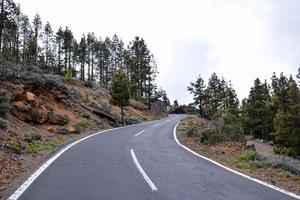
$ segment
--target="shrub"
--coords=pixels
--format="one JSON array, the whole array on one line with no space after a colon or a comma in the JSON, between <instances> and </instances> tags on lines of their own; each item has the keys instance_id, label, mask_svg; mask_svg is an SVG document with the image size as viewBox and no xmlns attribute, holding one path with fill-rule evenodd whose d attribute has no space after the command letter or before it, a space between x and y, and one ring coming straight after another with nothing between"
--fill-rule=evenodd
<instances>
[{"instance_id":1,"label":"shrub","mask_svg":"<svg viewBox=\"0 0 300 200\"><path fill-rule=\"evenodd\" d=\"M295 150L293 148L289 147L290 148L282 147L284 148L277 146L276 145L273 149L274 153L279 154L281 154L291 156L296 156L297 154Z\"/></svg>"},{"instance_id":2,"label":"shrub","mask_svg":"<svg viewBox=\"0 0 300 200\"><path fill-rule=\"evenodd\" d=\"M19 155L22 153L21 150L21 148L19 146L15 145L14 146L13 144L12 149L14 152L15 153Z\"/></svg>"},{"instance_id":3,"label":"shrub","mask_svg":"<svg viewBox=\"0 0 300 200\"><path fill-rule=\"evenodd\" d=\"M105 102L101 104L101 109L106 112L109 113L111 112L112 108L111 104L107 102Z\"/></svg>"},{"instance_id":4,"label":"shrub","mask_svg":"<svg viewBox=\"0 0 300 200\"><path fill-rule=\"evenodd\" d=\"M217 132L213 129L209 128L205 128L200 131L200 142L204 144L216 144L216 142L220 142L221 141L221 137L220 137L218 132Z\"/></svg>"},{"instance_id":5,"label":"shrub","mask_svg":"<svg viewBox=\"0 0 300 200\"><path fill-rule=\"evenodd\" d=\"M146 110L148 107L143 103L139 101L133 100L135 99L130 99L129 101L129 105L136 109L142 110Z\"/></svg>"},{"instance_id":6,"label":"shrub","mask_svg":"<svg viewBox=\"0 0 300 200\"><path fill-rule=\"evenodd\" d=\"M237 165L242 168L247 168L254 169L263 168L267 166L269 166L269 164L263 161L255 160L250 160L252 161L244 162L239 162Z\"/></svg>"},{"instance_id":7,"label":"shrub","mask_svg":"<svg viewBox=\"0 0 300 200\"><path fill-rule=\"evenodd\" d=\"M280 172L280 175L284 177L290 177L295 176L289 171L284 170Z\"/></svg>"},{"instance_id":8,"label":"shrub","mask_svg":"<svg viewBox=\"0 0 300 200\"><path fill-rule=\"evenodd\" d=\"M141 122L141 121L143 121L138 118L133 116L125 116L124 119L125 123L130 125L135 124L137 124Z\"/></svg>"},{"instance_id":9,"label":"shrub","mask_svg":"<svg viewBox=\"0 0 300 200\"><path fill-rule=\"evenodd\" d=\"M9 126L9 122L6 120L2 118L0 118L0 128L6 130Z\"/></svg>"},{"instance_id":10,"label":"shrub","mask_svg":"<svg viewBox=\"0 0 300 200\"><path fill-rule=\"evenodd\" d=\"M85 112L81 113L82 117L87 118L85 119L90 119L91 115L89 112Z\"/></svg>"},{"instance_id":11,"label":"shrub","mask_svg":"<svg viewBox=\"0 0 300 200\"><path fill-rule=\"evenodd\" d=\"M207 143L210 145L214 145L220 142L222 142L222 137L221 139L220 133L219 135L216 131L215 133L213 133L209 135L208 134L208 138Z\"/></svg>"},{"instance_id":12,"label":"shrub","mask_svg":"<svg viewBox=\"0 0 300 200\"><path fill-rule=\"evenodd\" d=\"M35 131L29 131L25 133L25 140L28 142L41 140L42 136L38 133Z\"/></svg>"},{"instance_id":13,"label":"shrub","mask_svg":"<svg viewBox=\"0 0 300 200\"><path fill-rule=\"evenodd\" d=\"M1 117L5 116L6 113L10 111L10 99L9 95L6 94L4 95L1 94L0 97L0 117L3 116Z\"/></svg>"},{"instance_id":14,"label":"shrub","mask_svg":"<svg viewBox=\"0 0 300 200\"><path fill-rule=\"evenodd\" d=\"M27 147L27 152L31 154L35 154L41 151L48 150L52 150L59 146L61 143L57 141L48 141L50 142L46 142L38 144L33 143L29 143Z\"/></svg>"},{"instance_id":15,"label":"shrub","mask_svg":"<svg viewBox=\"0 0 300 200\"><path fill-rule=\"evenodd\" d=\"M27 151L28 153L35 154L39 152L40 150L40 144L29 143L27 147Z\"/></svg>"},{"instance_id":16,"label":"shrub","mask_svg":"<svg viewBox=\"0 0 300 200\"><path fill-rule=\"evenodd\" d=\"M249 161L253 161L257 159L257 152L255 151L250 151L248 152L244 152L240 153L240 154L237 158L238 161L245 161L245 162Z\"/></svg>"},{"instance_id":17,"label":"shrub","mask_svg":"<svg viewBox=\"0 0 300 200\"><path fill-rule=\"evenodd\" d=\"M93 88L95 86L96 82L93 80L87 80L89 81L85 81L84 84L86 87Z\"/></svg>"},{"instance_id":18,"label":"shrub","mask_svg":"<svg viewBox=\"0 0 300 200\"><path fill-rule=\"evenodd\" d=\"M72 80L73 74L73 70L72 69L68 69L66 73L64 78L65 82L70 84L74 84L74 81Z\"/></svg>"},{"instance_id":19,"label":"shrub","mask_svg":"<svg viewBox=\"0 0 300 200\"><path fill-rule=\"evenodd\" d=\"M74 128L80 131L81 130L82 130L90 126L90 124L88 120L83 120L74 125Z\"/></svg>"},{"instance_id":20,"label":"shrub","mask_svg":"<svg viewBox=\"0 0 300 200\"><path fill-rule=\"evenodd\" d=\"M187 131L186 133L187 137L199 137L199 129L196 125L192 125Z\"/></svg>"}]
</instances>

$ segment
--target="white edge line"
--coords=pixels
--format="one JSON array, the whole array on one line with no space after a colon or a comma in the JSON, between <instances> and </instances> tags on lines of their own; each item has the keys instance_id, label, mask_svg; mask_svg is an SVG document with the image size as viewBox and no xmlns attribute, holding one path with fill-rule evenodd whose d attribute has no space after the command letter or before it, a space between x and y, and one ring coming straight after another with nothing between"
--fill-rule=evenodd
<instances>
[{"instance_id":1,"label":"white edge line","mask_svg":"<svg viewBox=\"0 0 300 200\"><path fill-rule=\"evenodd\" d=\"M89 138L105 132L126 128L139 125L143 125L148 123L150 122L146 122L144 123L131 125L123 127L114 128L101 131L87 136L68 145L62 149L52 157L50 158L37 169L21 186L6 200L17 200L25 191L34 181L36 179L37 179L40 174L45 170L59 157L66 151L75 145Z\"/></svg>"},{"instance_id":2,"label":"white edge line","mask_svg":"<svg viewBox=\"0 0 300 200\"><path fill-rule=\"evenodd\" d=\"M142 131L134 135L136 137L143 133L145 130L142 130Z\"/></svg>"},{"instance_id":3,"label":"white edge line","mask_svg":"<svg viewBox=\"0 0 300 200\"><path fill-rule=\"evenodd\" d=\"M131 151L132 158L134 163L141 174L149 186L152 190L153 191L158 191L157 187L154 184L151 180L147 175L139 163L136 157L133 149L129 150Z\"/></svg>"},{"instance_id":4,"label":"white edge line","mask_svg":"<svg viewBox=\"0 0 300 200\"><path fill-rule=\"evenodd\" d=\"M155 127L161 124L162 123L158 123L156 124L152 125Z\"/></svg>"},{"instance_id":5,"label":"white edge line","mask_svg":"<svg viewBox=\"0 0 300 200\"><path fill-rule=\"evenodd\" d=\"M181 121L179 121L174 128L173 134L174 136L174 138L177 144L183 148L196 156L206 160L214 164L231 172L241 176L248 179L265 186L275 190L279 192L283 193L297 199L300 199L300 196L296 195L296 194L285 190L270 184L249 176L234 170L219 163L206 157L201 155L197 153L185 146L180 143L177 138L176 131L177 127L180 122Z\"/></svg>"}]
</instances>

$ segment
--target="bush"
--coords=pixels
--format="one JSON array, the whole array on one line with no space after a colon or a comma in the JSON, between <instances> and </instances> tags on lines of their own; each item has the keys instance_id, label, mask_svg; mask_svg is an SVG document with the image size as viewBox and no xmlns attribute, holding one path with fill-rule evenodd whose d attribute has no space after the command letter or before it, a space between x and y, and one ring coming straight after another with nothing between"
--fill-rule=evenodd
<instances>
[{"instance_id":1,"label":"bush","mask_svg":"<svg viewBox=\"0 0 300 200\"><path fill-rule=\"evenodd\" d=\"M135 124L137 124L141 122L141 121L143 121L138 118L133 116L125 116L124 119L125 123L130 125Z\"/></svg>"},{"instance_id":2,"label":"bush","mask_svg":"<svg viewBox=\"0 0 300 200\"><path fill-rule=\"evenodd\" d=\"M279 154L290 156L296 156L297 154L296 152L293 148L289 147L290 148L282 147L284 148L277 146L276 145L273 149L274 153Z\"/></svg>"},{"instance_id":3,"label":"bush","mask_svg":"<svg viewBox=\"0 0 300 200\"><path fill-rule=\"evenodd\" d=\"M215 132L216 133L211 133L213 134L208 135L208 141L207 141L209 145L214 145L218 143L222 142L222 138L221 138L220 134L219 134Z\"/></svg>"},{"instance_id":4,"label":"bush","mask_svg":"<svg viewBox=\"0 0 300 200\"><path fill-rule=\"evenodd\" d=\"M14 152L15 153L19 155L22 153L21 150L21 148L19 146L15 145L14 146L13 144L12 149Z\"/></svg>"},{"instance_id":5,"label":"bush","mask_svg":"<svg viewBox=\"0 0 300 200\"><path fill-rule=\"evenodd\" d=\"M0 128L5 130L8 129L9 125L9 122L6 120L2 118L0 118Z\"/></svg>"},{"instance_id":6,"label":"bush","mask_svg":"<svg viewBox=\"0 0 300 200\"><path fill-rule=\"evenodd\" d=\"M9 95L6 94L4 95L1 94L0 97L0 117L3 116L1 117L5 116L6 113L10 111L10 99Z\"/></svg>"},{"instance_id":7,"label":"bush","mask_svg":"<svg viewBox=\"0 0 300 200\"><path fill-rule=\"evenodd\" d=\"M218 132L217 133L214 129L208 128L206 128L200 131L200 142L204 144L208 144L212 145L222 141L222 139Z\"/></svg>"},{"instance_id":8,"label":"bush","mask_svg":"<svg viewBox=\"0 0 300 200\"><path fill-rule=\"evenodd\" d=\"M86 87L93 88L95 86L96 82L93 80L87 80L89 81L85 81L84 84Z\"/></svg>"},{"instance_id":9,"label":"bush","mask_svg":"<svg viewBox=\"0 0 300 200\"><path fill-rule=\"evenodd\" d=\"M41 140L42 136L38 133L35 131L29 131L25 133L25 140L28 142L36 141Z\"/></svg>"},{"instance_id":10,"label":"bush","mask_svg":"<svg viewBox=\"0 0 300 200\"><path fill-rule=\"evenodd\" d=\"M90 119L91 117L91 113L87 112L83 112L82 114L81 112L82 117L87 118L85 119Z\"/></svg>"},{"instance_id":11,"label":"bush","mask_svg":"<svg viewBox=\"0 0 300 200\"><path fill-rule=\"evenodd\" d=\"M258 156L256 151L251 151L247 152L243 152L236 158L238 166L244 168L248 168L252 169L263 168L270 165L270 164L264 161L258 159Z\"/></svg>"},{"instance_id":12,"label":"bush","mask_svg":"<svg viewBox=\"0 0 300 200\"><path fill-rule=\"evenodd\" d=\"M55 141L49 141L51 142L46 142L38 144L33 143L29 143L26 150L27 150L27 152L31 154L35 154L41 151L50 150L52 150L59 146L62 143Z\"/></svg>"},{"instance_id":13,"label":"bush","mask_svg":"<svg viewBox=\"0 0 300 200\"><path fill-rule=\"evenodd\" d=\"M88 120L83 120L74 125L74 128L80 131L81 130L82 130L90 126L90 124Z\"/></svg>"},{"instance_id":14,"label":"bush","mask_svg":"<svg viewBox=\"0 0 300 200\"><path fill-rule=\"evenodd\" d=\"M66 73L64 78L65 82L70 84L74 84L74 82L72 78L73 78L73 70L72 69L68 69Z\"/></svg>"},{"instance_id":15,"label":"bush","mask_svg":"<svg viewBox=\"0 0 300 200\"><path fill-rule=\"evenodd\" d=\"M280 172L280 175L284 177L290 177L295 176L289 171L284 170Z\"/></svg>"},{"instance_id":16,"label":"bush","mask_svg":"<svg viewBox=\"0 0 300 200\"><path fill-rule=\"evenodd\" d=\"M237 158L238 161L243 161L247 162L249 161L253 161L257 159L257 152L255 151L250 151L248 152L242 152Z\"/></svg>"},{"instance_id":17,"label":"bush","mask_svg":"<svg viewBox=\"0 0 300 200\"><path fill-rule=\"evenodd\" d=\"M199 129L196 125L192 125L187 131L186 133L187 137L199 137Z\"/></svg>"},{"instance_id":18,"label":"bush","mask_svg":"<svg viewBox=\"0 0 300 200\"><path fill-rule=\"evenodd\" d=\"M101 104L101 110L106 111L104 112L110 113L112 109L112 107L110 103L106 102L105 102Z\"/></svg>"},{"instance_id":19,"label":"bush","mask_svg":"<svg viewBox=\"0 0 300 200\"><path fill-rule=\"evenodd\" d=\"M129 105L136 109L142 110L146 110L148 107L143 103L142 102L131 99L129 101Z\"/></svg>"}]
</instances>

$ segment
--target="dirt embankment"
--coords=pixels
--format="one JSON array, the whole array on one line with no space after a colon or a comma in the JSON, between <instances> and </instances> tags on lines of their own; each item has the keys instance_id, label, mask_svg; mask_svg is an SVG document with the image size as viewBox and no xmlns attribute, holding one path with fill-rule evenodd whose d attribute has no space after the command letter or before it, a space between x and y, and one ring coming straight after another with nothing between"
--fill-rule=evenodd
<instances>
[{"instance_id":1,"label":"dirt embankment","mask_svg":"<svg viewBox=\"0 0 300 200\"><path fill-rule=\"evenodd\" d=\"M14 66L8 64L4 66L0 64L1 71L0 78L0 115L2 109L7 111L5 116L0 117L0 199L6 198L36 167L54 151L63 145L83 137L96 131L120 125L121 116L120 108L110 104L108 91L95 84L89 87L84 86L81 81L74 79L66 82L63 77L45 73L37 68L25 68L22 66ZM163 117L165 113L149 111L143 103L131 100L129 106L125 108L125 120L127 124L132 124Z\"/></svg>"},{"instance_id":2,"label":"dirt embankment","mask_svg":"<svg viewBox=\"0 0 300 200\"><path fill-rule=\"evenodd\" d=\"M277 165L275 167L274 163L268 161L265 156L268 155L267 153L263 155L258 155L262 152L257 153L253 151L253 147L248 145L246 141L244 142L230 142L220 143L213 145L206 145L201 143L198 137L188 137L188 131L191 127L195 125L199 127L205 127L207 121L199 117L193 116L194 117L189 117L181 122L177 128L177 135L180 142L184 145L196 152L202 155L212 159L218 162L235 170L269 183L276 186L287 190L295 193L299 195L300 193L300 176L293 173ZM264 160L260 159L260 157L264 157Z\"/></svg>"}]
</instances>

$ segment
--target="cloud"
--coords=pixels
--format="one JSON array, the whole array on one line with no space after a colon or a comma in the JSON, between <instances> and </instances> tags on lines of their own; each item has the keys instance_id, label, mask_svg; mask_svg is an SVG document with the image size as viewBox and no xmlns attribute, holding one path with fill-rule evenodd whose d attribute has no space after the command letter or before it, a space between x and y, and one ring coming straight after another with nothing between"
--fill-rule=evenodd
<instances>
[{"instance_id":1,"label":"cloud","mask_svg":"<svg viewBox=\"0 0 300 200\"><path fill-rule=\"evenodd\" d=\"M32 17L38 10L44 21L48 20L56 29L62 25L68 25L79 39L83 33L94 31L99 37L111 36L116 32L126 43L138 35L143 36L157 60L160 73L156 82L166 90L171 100L178 99L180 103L188 103L193 99L186 89L190 81L194 81L200 73L207 80L212 72L217 72L219 76L224 76L226 80L231 80L240 98L246 98L255 78L269 79L273 71L278 73L282 71L286 74L295 74L299 66L300 50L300 17L299 13L300 1L296 0L283 1L279 0L226 0L222 1L216 0L151 0L85 0L84 2L77 0L69 1L49 0L14 0L21 3L24 12Z\"/></svg>"}]
</instances>

